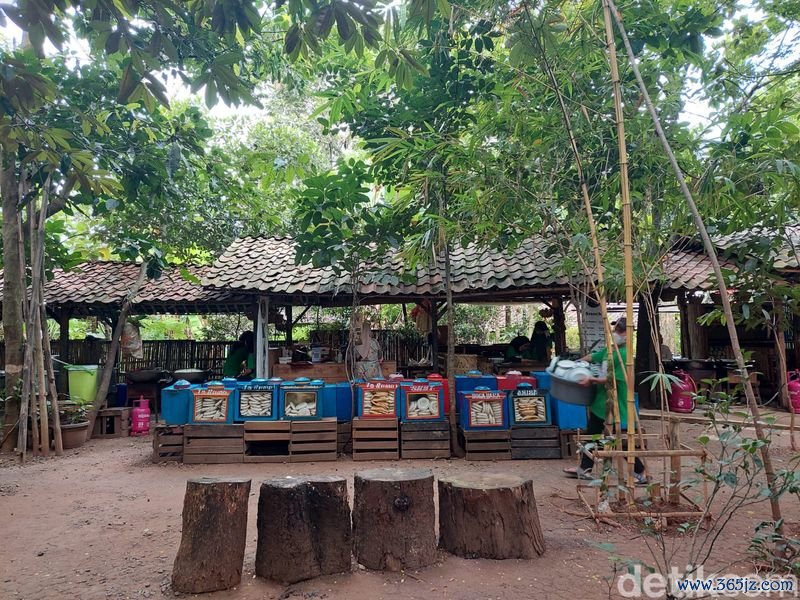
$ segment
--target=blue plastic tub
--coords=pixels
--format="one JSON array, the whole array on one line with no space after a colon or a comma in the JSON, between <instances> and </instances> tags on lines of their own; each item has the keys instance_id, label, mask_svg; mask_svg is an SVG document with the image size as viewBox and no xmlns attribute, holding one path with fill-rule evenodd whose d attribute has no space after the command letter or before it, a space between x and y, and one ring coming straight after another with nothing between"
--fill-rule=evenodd
<instances>
[{"instance_id":1,"label":"blue plastic tub","mask_svg":"<svg viewBox=\"0 0 800 600\"><path fill-rule=\"evenodd\" d=\"M336 391L335 402L335 415L338 421L352 421L353 417L353 390L352 385L348 382L334 383Z\"/></svg>"},{"instance_id":2,"label":"blue plastic tub","mask_svg":"<svg viewBox=\"0 0 800 600\"><path fill-rule=\"evenodd\" d=\"M551 402L553 414L553 422L558 425L560 429L580 429L585 430L588 425L588 407L568 403L552 398ZM637 414L639 409L638 394L634 395ZM627 423L623 421L622 426L623 430L627 427Z\"/></svg>"},{"instance_id":3,"label":"blue plastic tub","mask_svg":"<svg viewBox=\"0 0 800 600\"><path fill-rule=\"evenodd\" d=\"M177 389L172 385L161 390L161 419L168 425L184 425L190 422L190 407L192 403L193 395L192 390L201 387L198 385L193 385L188 388Z\"/></svg>"},{"instance_id":4,"label":"blue plastic tub","mask_svg":"<svg viewBox=\"0 0 800 600\"><path fill-rule=\"evenodd\" d=\"M455 375L455 381L456 393L470 392L480 387L487 388L491 390L497 390L497 379L495 375L485 374L476 371L463 375Z\"/></svg>"}]
</instances>

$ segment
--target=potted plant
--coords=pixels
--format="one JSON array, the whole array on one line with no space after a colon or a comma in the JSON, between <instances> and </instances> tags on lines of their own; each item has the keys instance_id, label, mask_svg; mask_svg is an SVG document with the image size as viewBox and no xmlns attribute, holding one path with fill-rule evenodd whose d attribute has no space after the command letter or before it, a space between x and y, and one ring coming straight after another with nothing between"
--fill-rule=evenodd
<instances>
[{"instance_id":1,"label":"potted plant","mask_svg":"<svg viewBox=\"0 0 800 600\"><path fill-rule=\"evenodd\" d=\"M82 446L86 440L89 423L87 416L87 408L85 404L70 401L62 404L61 417L61 426L63 449L70 449Z\"/></svg>"}]
</instances>

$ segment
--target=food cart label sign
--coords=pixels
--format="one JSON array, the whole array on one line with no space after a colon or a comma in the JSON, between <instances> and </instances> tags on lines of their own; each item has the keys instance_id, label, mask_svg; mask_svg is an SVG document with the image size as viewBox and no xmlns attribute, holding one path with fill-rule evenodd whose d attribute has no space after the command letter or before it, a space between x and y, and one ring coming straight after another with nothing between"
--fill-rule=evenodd
<instances>
[{"instance_id":1,"label":"food cart label sign","mask_svg":"<svg viewBox=\"0 0 800 600\"><path fill-rule=\"evenodd\" d=\"M441 386L436 386L424 384L419 384L417 385L412 385L408 388L408 392L433 393L437 393Z\"/></svg>"},{"instance_id":2,"label":"food cart label sign","mask_svg":"<svg viewBox=\"0 0 800 600\"><path fill-rule=\"evenodd\" d=\"M496 391L476 391L471 394L471 399L474 401L500 401L504 400L506 395L504 392Z\"/></svg>"},{"instance_id":3,"label":"food cart label sign","mask_svg":"<svg viewBox=\"0 0 800 600\"><path fill-rule=\"evenodd\" d=\"M395 383L383 382L366 382L368 383L359 384L362 389L366 391L394 391L399 385Z\"/></svg>"},{"instance_id":4,"label":"food cart label sign","mask_svg":"<svg viewBox=\"0 0 800 600\"><path fill-rule=\"evenodd\" d=\"M541 397L543 396L538 389L532 388L527 389L517 389L512 392L515 397Z\"/></svg>"}]
</instances>

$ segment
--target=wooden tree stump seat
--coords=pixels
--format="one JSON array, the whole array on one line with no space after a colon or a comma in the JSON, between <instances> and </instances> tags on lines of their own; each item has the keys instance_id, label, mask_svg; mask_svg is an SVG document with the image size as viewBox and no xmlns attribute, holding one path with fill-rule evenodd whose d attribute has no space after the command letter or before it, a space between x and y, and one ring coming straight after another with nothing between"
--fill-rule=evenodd
<instances>
[{"instance_id":1,"label":"wooden tree stump seat","mask_svg":"<svg viewBox=\"0 0 800 600\"><path fill-rule=\"evenodd\" d=\"M173 591L196 594L228 589L240 584L243 567L246 539L248 503L251 480L238 478L200 478L188 480L183 510L181 543L174 564L172 576Z\"/></svg>"},{"instance_id":2,"label":"wooden tree stump seat","mask_svg":"<svg viewBox=\"0 0 800 600\"><path fill-rule=\"evenodd\" d=\"M346 478L333 476L275 478L262 483L258 507L258 539L255 563L256 574L261 577L289 584L323 575L345 572L351 569L352 536L350 507L348 498Z\"/></svg>"},{"instance_id":3,"label":"wooden tree stump seat","mask_svg":"<svg viewBox=\"0 0 800 600\"><path fill-rule=\"evenodd\" d=\"M514 475L482 473L466 473L438 479L440 517L440 546L449 553L466 558L482 558L501 559L520 558L529 559L543 554L546 549L537 511L532 480Z\"/></svg>"},{"instance_id":4,"label":"wooden tree stump seat","mask_svg":"<svg viewBox=\"0 0 800 600\"><path fill-rule=\"evenodd\" d=\"M356 473L354 481L354 498L353 529L355 557L358 563L370 569L393 571L419 568L432 564L436 559L435 510L433 494L433 473L428 469L374 469Z\"/></svg>"}]
</instances>

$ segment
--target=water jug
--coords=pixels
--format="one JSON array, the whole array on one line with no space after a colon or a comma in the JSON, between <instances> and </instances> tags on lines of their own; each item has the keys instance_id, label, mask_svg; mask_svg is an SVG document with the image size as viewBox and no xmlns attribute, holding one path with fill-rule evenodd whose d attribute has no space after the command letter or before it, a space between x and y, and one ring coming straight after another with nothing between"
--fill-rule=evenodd
<instances>
[{"instance_id":1,"label":"water jug","mask_svg":"<svg viewBox=\"0 0 800 600\"><path fill-rule=\"evenodd\" d=\"M671 391L668 400L669 411L683 413L691 413L695 408L695 395L697 392L697 387L693 379L684 370L676 370L673 374L678 377L680 381L672 384Z\"/></svg>"},{"instance_id":2,"label":"water jug","mask_svg":"<svg viewBox=\"0 0 800 600\"><path fill-rule=\"evenodd\" d=\"M791 408L792 412L796 414L800 414L800 370L787 372L787 378L788 384L787 384Z\"/></svg>"},{"instance_id":3,"label":"water jug","mask_svg":"<svg viewBox=\"0 0 800 600\"><path fill-rule=\"evenodd\" d=\"M134 401L134 407L131 411L131 425L130 436L143 436L149 434L150 422L150 415L149 400L140 395L139 399Z\"/></svg>"}]
</instances>

